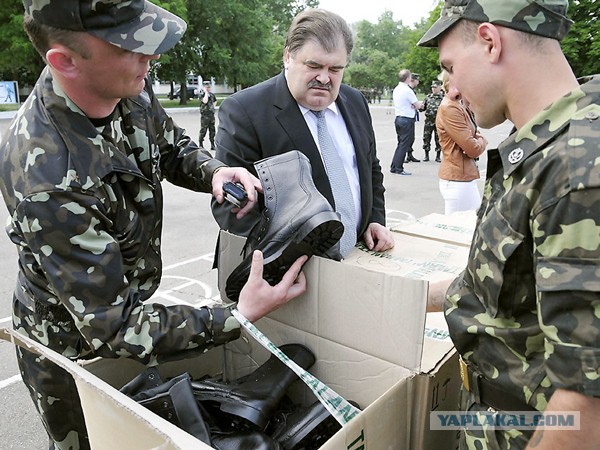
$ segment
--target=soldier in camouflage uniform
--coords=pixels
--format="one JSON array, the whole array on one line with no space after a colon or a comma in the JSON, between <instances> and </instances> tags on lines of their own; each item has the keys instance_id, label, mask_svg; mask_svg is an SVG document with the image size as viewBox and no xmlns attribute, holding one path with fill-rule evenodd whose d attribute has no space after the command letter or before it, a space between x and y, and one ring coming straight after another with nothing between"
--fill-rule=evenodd
<instances>
[{"instance_id":1,"label":"soldier in camouflage uniform","mask_svg":"<svg viewBox=\"0 0 600 450\"><path fill-rule=\"evenodd\" d=\"M423 133L423 147L425 156L423 161L429 161L429 155L431 144L431 139L433 134L436 146L436 162L441 162L441 148L436 127L436 119L438 108L444 97L444 93L442 89L442 84L440 80L434 80L431 86L432 92L425 97L421 111L425 111L425 119Z\"/></svg>"},{"instance_id":2,"label":"soldier in camouflage uniform","mask_svg":"<svg viewBox=\"0 0 600 450\"><path fill-rule=\"evenodd\" d=\"M486 184L466 270L450 285L445 297L445 312L451 335L462 360L463 390L461 409L468 412L535 411L575 411L580 413L581 431L537 429L533 432L517 427L509 430L471 427L462 433L461 449L557 448L598 449L600 445L600 284L600 76L590 77L580 86L561 50L559 40L565 36L572 22L566 16L568 0L446 0L440 18L418 43L423 46L439 46L441 65L449 72L452 83L469 103L480 125L488 129L510 118L516 127L498 149L489 151ZM430 306L437 300L430 295Z\"/></svg>"},{"instance_id":3,"label":"soldier in camouflage uniform","mask_svg":"<svg viewBox=\"0 0 600 450\"><path fill-rule=\"evenodd\" d=\"M201 147L208 130L211 147L210 150L215 150L215 109L217 101L216 96L211 91L211 86L210 82L203 82L204 89L202 94L201 92L200 101L201 127L199 135L199 144Z\"/></svg>"},{"instance_id":4,"label":"soldier in camouflage uniform","mask_svg":"<svg viewBox=\"0 0 600 450\"><path fill-rule=\"evenodd\" d=\"M241 181L255 205L260 182L243 168L229 168L197 147L162 109L146 78L150 61L176 44L186 29L186 22L145 0L25 0L25 29L47 65L29 97L10 126L0 150L0 189L11 216L6 232L18 248L19 272L13 302L13 326L17 331L71 359L130 357L148 366L200 353L239 336L239 325L228 308L196 308L182 305L168 306L146 302L158 288L161 276L162 179L196 191L213 192L219 202L223 200L222 184L226 181ZM50 436L50 449L89 449L85 423L73 379L55 365L20 348L16 353L21 373ZM305 256L298 260L277 288L262 280L262 254L255 253L251 275L236 306L251 322L305 290L305 279L299 271ZM237 214L245 215L252 205Z\"/></svg>"}]
</instances>

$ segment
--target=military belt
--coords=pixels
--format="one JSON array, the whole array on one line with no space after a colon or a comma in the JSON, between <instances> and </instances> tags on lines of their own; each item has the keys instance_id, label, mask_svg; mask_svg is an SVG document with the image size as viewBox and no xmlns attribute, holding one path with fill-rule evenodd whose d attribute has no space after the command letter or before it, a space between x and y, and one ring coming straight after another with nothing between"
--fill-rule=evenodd
<instances>
[{"instance_id":1,"label":"military belt","mask_svg":"<svg viewBox=\"0 0 600 450\"><path fill-rule=\"evenodd\" d=\"M467 364L462 357L459 358L460 374L464 388L468 391L473 394L477 403L481 403L498 411L538 411L526 403L513 392L509 392L498 387L497 384L487 379L473 368L471 365Z\"/></svg>"},{"instance_id":2,"label":"military belt","mask_svg":"<svg viewBox=\"0 0 600 450\"><path fill-rule=\"evenodd\" d=\"M46 320L55 324L62 323L69 323L73 322L73 318L63 305L53 305L48 303L44 303L37 300L33 300L28 296L25 295L21 286L17 285L14 292L14 295L16 299L31 311L38 315L42 320Z\"/></svg>"}]
</instances>

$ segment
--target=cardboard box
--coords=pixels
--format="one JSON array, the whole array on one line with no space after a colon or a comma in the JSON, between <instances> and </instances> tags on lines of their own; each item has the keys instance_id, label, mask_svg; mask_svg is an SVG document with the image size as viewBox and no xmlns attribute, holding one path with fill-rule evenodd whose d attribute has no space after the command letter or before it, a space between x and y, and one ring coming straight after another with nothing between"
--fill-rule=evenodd
<instances>
[{"instance_id":1,"label":"cardboard box","mask_svg":"<svg viewBox=\"0 0 600 450\"><path fill-rule=\"evenodd\" d=\"M470 247L477 217L474 210L457 212L449 215L445 215L434 213L417 219L410 223L404 223L392 228L392 231L397 231L409 235L417 236L463 246Z\"/></svg>"},{"instance_id":2,"label":"cardboard box","mask_svg":"<svg viewBox=\"0 0 600 450\"><path fill-rule=\"evenodd\" d=\"M408 429L399 428L397 418L406 416L410 392L409 380L411 373L404 368L295 329L270 319L264 319L257 324L268 334L276 345L292 342L304 344L316 354L318 360L309 371L345 398L356 401L364 410L323 446L323 450L336 450L342 448L358 450L368 444L371 449L410 449L410 434ZM83 366L73 362L9 329L0 329L0 339L10 340L50 359L66 370L74 377L81 400L92 448L103 450L122 448L133 450L159 449L168 450L210 449L210 447L146 409L118 391L120 387L143 370L143 365L127 359L110 360L104 359L82 362ZM268 352L250 336L244 335L241 339L194 358L161 365L159 369L164 379L187 371L195 378L208 374L214 376L226 371L226 377L234 379L249 373L269 357ZM310 404L316 400L299 379L290 394L295 401Z\"/></svg>"},{"instance_id":3,"label":"cardboard box","mask_svg":"<svg viewBox=\"0 0 600 450\"><path fill-rule=\"evenodd\" d=\"M390 252L376 253L357 248L343 263L313 257L304 268L309 283L307 292L255 325L276 344L300 343L310 347L317 359L310 372L345 398L357 402L363 411L320 448L324 450L351 450L428 449L455 450L457 437L453 431L429 432L429 411L437 409L453 410L458 403L459 379L455 352L441 314L425 314L428 282L455 276L466 264L469 247L429 237L427 229L417 234L418 228L410 224L408 231L395 230L396 247ZM210 448L188 434L140 406L116 390L144 369L141 365L128 360L95 360L80 366L35 343L6 330L0 330L0 337L28 347L51 359L73 375L77 384L94 449L171 449ZM231 380L247 374L268 359L269 352L244 333L241 339L196 357L177 362L162 364L159 369L164 378L188 371L193 377L222 374ZM228 273L239 263L243 239L222 232L219 280L221 291ZM298 383L293 392L294 400L309 404L315 398Z\"/></svg>"}]
</instances>

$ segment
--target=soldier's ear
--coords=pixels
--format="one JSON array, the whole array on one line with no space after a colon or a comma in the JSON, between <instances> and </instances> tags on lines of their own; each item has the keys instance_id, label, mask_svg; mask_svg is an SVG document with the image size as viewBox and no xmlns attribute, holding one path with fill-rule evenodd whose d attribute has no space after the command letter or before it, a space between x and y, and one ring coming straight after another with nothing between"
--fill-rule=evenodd
<instances>
[{"instance_id":1,"label":"soldier's ear","mask_svg":"<svg viewBox=\"0 0 600 450\"><path fill-rule=\"evenodd\" d=\"M69 48L62 46L56 46L47 51L46 55L46 59L49 65L55 70L61 73L65 78L72 78L79 72L74 58L75 54Z\"/></svg>"},{"instance_id":2,"label":"soldier's ear","mask_svg":"<svg viewBox=\"0 0 600 450\"><path fill-rule=\"evenodd\" d=\"M502 49L502 43L501 34L499 28L492 24L487 22L486 22L479 25L477 32L477 37L479 42L482 46L490 63L498 63Z\"/></svg>"}]
</instances>

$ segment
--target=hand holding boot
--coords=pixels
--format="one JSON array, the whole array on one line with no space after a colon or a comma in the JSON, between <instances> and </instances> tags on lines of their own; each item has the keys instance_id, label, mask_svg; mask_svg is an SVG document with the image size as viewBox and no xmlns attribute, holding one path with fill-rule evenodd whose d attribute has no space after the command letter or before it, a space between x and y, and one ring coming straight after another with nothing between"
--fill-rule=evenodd
<instances>
[{"instance_id":1,"label":"hand holding boot","mask_svg":"<svg viewBox=\"0 0 600 450\"><path fill-rule=\"evenodd\" d=\"M236 167L221 167L214 173L212 181L212 193L218 203L222 204L224 200L223 185L226 181L234 182L238 182L242 184L248 196L248 201L246 205L236 211L235 208L231 210L236 213L236 217L240 219L253 209L256 204L258 197L256 191L262 192L262 186L259 180L244 168Z\"/></svg>"},{"instance_id":2,"label":"hand holding boot","mask_svg":"<svg viewBox=\"0 0 600 450\"><path fill-rule=\"evenodd\" d=\"M308 256L302 256L295 261L277 285L271 286L263 277L263 257L262 252L255 250L253 253L250 274L248 280L240 292L239 300L237 306L238 311L251 322L255 321L266 315L292 299L305 292L306 288L306 279L304 275L301 271L302 266L307 260Z\"/></svg>"}]
</instances>

